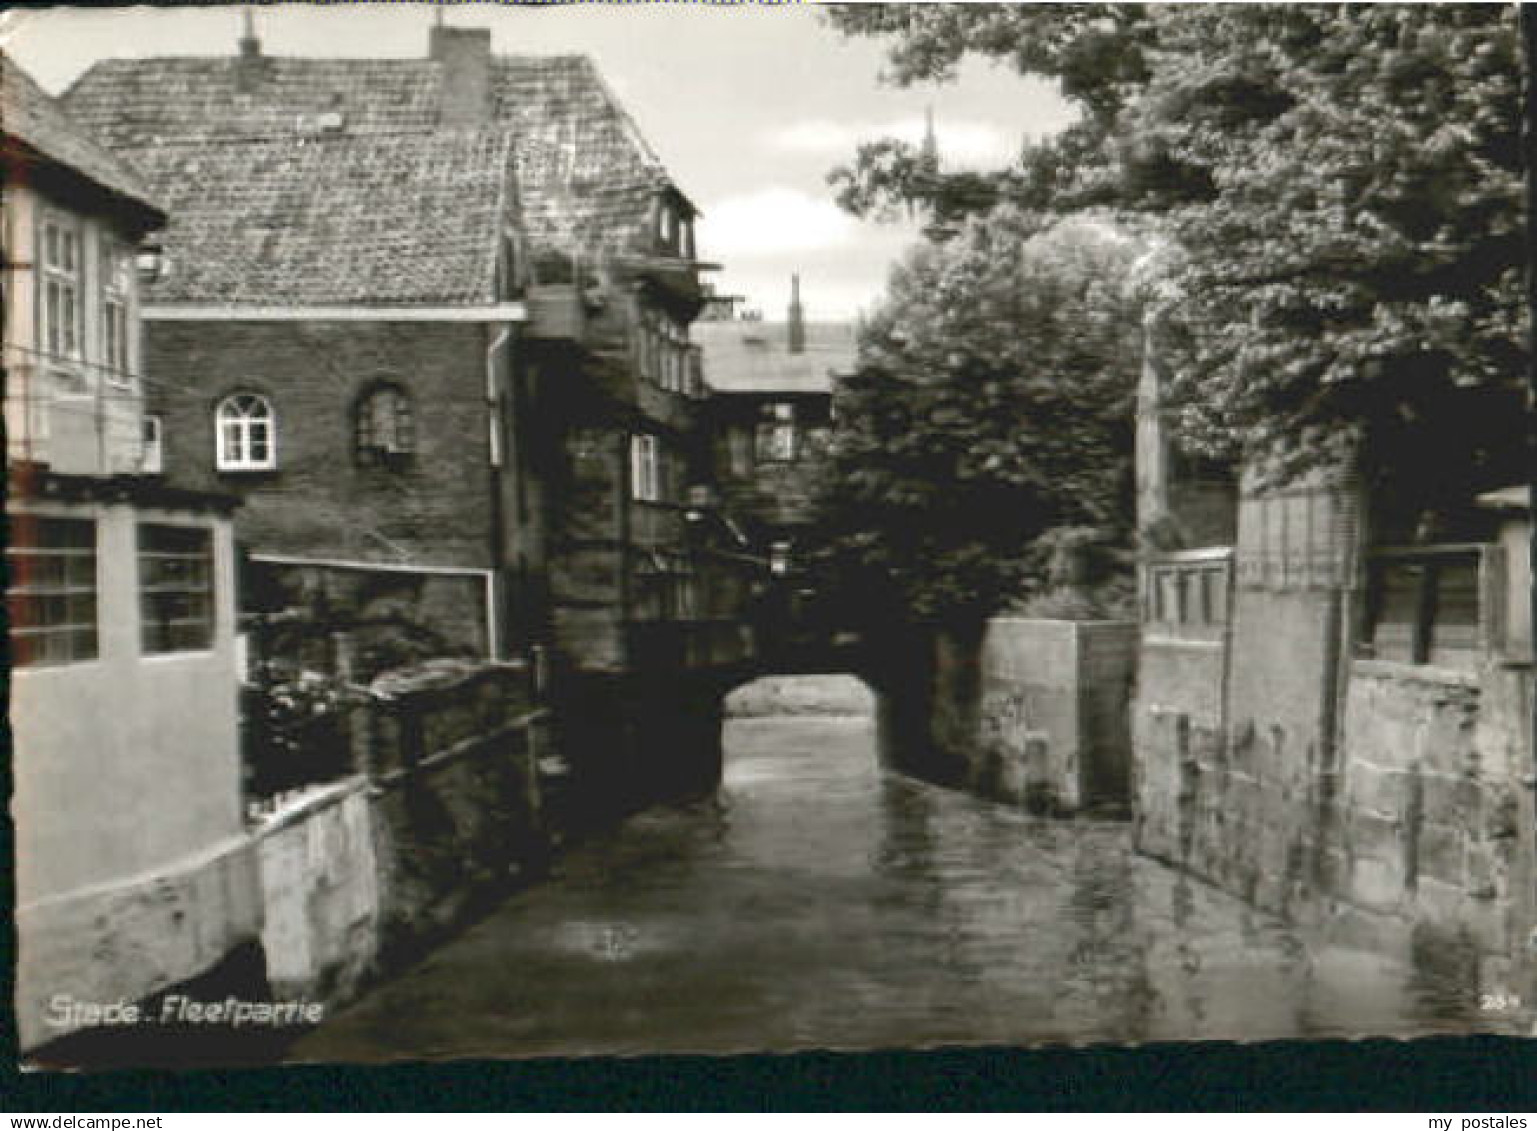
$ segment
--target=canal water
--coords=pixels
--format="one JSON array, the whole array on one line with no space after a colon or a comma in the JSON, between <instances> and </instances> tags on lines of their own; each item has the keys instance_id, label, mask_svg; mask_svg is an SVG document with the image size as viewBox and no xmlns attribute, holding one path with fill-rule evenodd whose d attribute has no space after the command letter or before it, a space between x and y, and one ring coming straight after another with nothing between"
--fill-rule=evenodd
<instances>
[{"instance_id":1,"label":"canal water","mask_svg":"<svg viewBox=\"0 0 1537 1131\"><path fill-rule=\"evenodd\" d=\"M1223 893L1132 853L1124 823L1040 819L883 771L876 764L869 718L800 717L731 720L723 786L710 801L651 810L566 854L549 880L516 894L485 920L310 1033L289 1051L293 1060L344 1061L411 1058L888 1048L943 1045L1123 1042L1488 1032L1494 1028L1465 989L1360 952L1311 949L1286 927Z\"/></svg>"}]
</instances>

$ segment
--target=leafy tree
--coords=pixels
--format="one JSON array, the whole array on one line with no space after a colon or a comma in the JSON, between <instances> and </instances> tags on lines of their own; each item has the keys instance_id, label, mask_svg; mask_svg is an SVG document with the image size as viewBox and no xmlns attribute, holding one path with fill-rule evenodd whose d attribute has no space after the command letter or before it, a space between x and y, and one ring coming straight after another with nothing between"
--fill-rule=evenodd
<instances>
[{"instance_id":1,"label":"leafy tree","mask_svg":"<svg viewBox=\"0 0 1537 1131\"><path fill-rule=\"evenodd\" d=\"M1126 128L1177 165L1206 170L1216 188L1211 198L1169 209L1170 233L1184 253L1174 262L1178 320L1188 331L1174 388L1188 440L1207 450L1238 446L1279 456L1279 471L1299 470L1323 458L1355 461L1415 508L1454 509L1460 496L1522 476L1528 458L1520 391L1525 356L1524 227L1519 142L1521 94L1519 47L1513 10L1502 6L1388 6L1321 8L1194 9L1161 30L1160 45L1184 70L1162 65L1126 118Z\"/></svg>"},{"instance_id":2,"label":"leafy tree","mask_svg":"<svg viewBox=\"0 0 1537 1131\"><path fill-rule=\"evenodd\" d=\"M921 244L893 271L886 300L863 329L859 373L840 385L825 511L842 560L868 597L870 577L890 586L888 601L923 618L984 617L1032 585L1032 546L1054 527L1088 526L1122 537L1130 505L1131 426L1141 324L1125 282L1132 261L1144 250L1135 239L1099 219L1083 218L1043 231L1029 214L1009 207L967 220L950 241Z\"/></svg>"},{"instance_id":3,"label":"leafy tree","mask_svg":"<svg viewBox=\"0 0 1537 1131\"><path fill-rule=\"evenodd\" d=\"M1355 461L1418 507L1448 507L1478 488L1520 477L1531 457L1519 382L1525 357L1520 132L1521 75L1516 10L1497 5L1017 5L840 7L828 19L847 34L887 36L897 81L946 77L965 52L1011 61L1021 72L1055 78L1083 111L1080 122L969 193L988 208L998 198L1060 215L1104 205L1157 219L1171 248L1160 260L1180 425L1187 445L1203 453L1262 453L1283 478L1320 462ZM888 150L882 164L862 152L853 167L833 174L846 204L867 213L907 195L952 222L968 205L940 176L913 178Z\"/></svg>"}]
</instances>

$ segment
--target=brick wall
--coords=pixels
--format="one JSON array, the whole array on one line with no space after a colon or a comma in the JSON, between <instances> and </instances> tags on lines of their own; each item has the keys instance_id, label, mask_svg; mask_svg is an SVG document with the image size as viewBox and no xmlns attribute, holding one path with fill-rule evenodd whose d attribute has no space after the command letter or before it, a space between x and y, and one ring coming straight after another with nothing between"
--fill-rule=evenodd
<instances>
[{"instance_id":1,"label":"brick wall","mask_svg":"<svg viewBox=\"0 0 1537 1131\"><path fill-rule=\"evenodd\" d=\"M148 410L164 415L165 474L180 484L235 493L245 501L237 516L238 537L255 550L302 556L490 568L491 494L485 382L486 329L479 325L359 322L151 322L146 326L147 371L156 376ZM240 389L262 393L272 400L278 420L277 471L221 473L215 469L214 408L223 397ZM396 382L411 393L415 424L416 454L400 469L363 466L354 458L353 407L361 390L380 379Z\"/></svg>"}]
</instances>

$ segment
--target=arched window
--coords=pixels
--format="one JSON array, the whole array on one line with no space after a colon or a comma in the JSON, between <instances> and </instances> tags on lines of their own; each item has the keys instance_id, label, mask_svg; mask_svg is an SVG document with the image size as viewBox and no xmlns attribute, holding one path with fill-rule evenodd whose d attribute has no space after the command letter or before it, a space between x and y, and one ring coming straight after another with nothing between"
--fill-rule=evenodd
<instances>
[{"instance_id":1,"label":"arched window","mask_svg":"<svg viewBox=\"0 0 1537 1131\"><path fill-rule=\"evenodd\" d=\"M216 411L216 465L222 471L270 470L276 467L276 419L268 398L252 393L236 393L221 401Z\"/></svg>"},{"instance_id":2,"label":"arched window","mask_svg":"<svg viewBox=\"0 0 1537 1131\"><path fill-rule=\"evenodd\" d=\"M356 453L360 462L377 464L399 462L414 452L414 425L409 397L401 388L391 385L378 385L365 392L358 401L356 412Z\"/></svg>"}]
</instances>

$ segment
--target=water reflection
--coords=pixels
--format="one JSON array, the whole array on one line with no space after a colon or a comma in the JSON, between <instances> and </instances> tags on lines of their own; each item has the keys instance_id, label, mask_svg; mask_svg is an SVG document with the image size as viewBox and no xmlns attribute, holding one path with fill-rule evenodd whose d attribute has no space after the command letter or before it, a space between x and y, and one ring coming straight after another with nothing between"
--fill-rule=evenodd
<instances>
[{"instance_id":1,"label":"water reflection","mask_svg":"<svg viewBox=\"0 0 1537 1131\"><path fill-rule=\"evenodd\" d=\"M1471 989L1434 961L1401 968L1372 953L1310 949L1296 932L1205 885L1130 852L1125 824L1041 820L879 770L868 720L784 719L731 722L727 767L718 799L642 814L566 857L553 880L517 895L486 921L313 1034L294 1049L300 1058L769 1050L966 1043L1117 1042L1412 1034L1519 1028L1517 1019L1479 1016Z\"/></svg>"}]
</instances>

